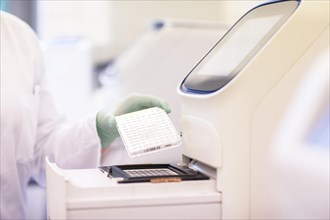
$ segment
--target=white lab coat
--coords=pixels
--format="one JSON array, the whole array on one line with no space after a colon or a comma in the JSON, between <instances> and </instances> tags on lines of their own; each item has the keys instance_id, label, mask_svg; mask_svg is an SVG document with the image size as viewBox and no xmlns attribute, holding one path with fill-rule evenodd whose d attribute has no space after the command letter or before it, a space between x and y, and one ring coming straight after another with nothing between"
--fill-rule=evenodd
<instances>
[{"instance_id":1,"label":"white lab coat","mask_svg":"<svg viewBox=\"0 0 330 220\"><path fill-rule=\"evenodd\" d=\"M56 111L50 95L45 89L43 81L43 70L42 57L37 38L31 29L24 23L8 13L0 12L1 52L1 150L0 219L25 219L25 194L28 182L32 176L40 185L45 185L45 174L44 157L48 156L60 166L66 168L84 168L95 167L99 164L101 147L97 136L95 114L88 117L75 124L68 124Z\"/></svg>"}]
</instances>

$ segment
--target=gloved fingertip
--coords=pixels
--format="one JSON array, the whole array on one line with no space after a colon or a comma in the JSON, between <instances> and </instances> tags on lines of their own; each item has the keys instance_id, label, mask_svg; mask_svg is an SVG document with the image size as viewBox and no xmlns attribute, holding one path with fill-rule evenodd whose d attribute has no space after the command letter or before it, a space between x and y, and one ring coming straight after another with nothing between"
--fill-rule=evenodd
<instances>
[{"instance_id":1,"label":"gloved fingertip","mask_svg":"<svg viewBox=\"0 0 330 220\"><path fill-rule=\"evenodd\" d=\"M164 111L168 114L171 112L171 109L168 103L164 103L163 106Z\"/></svg>"}]
</instances>

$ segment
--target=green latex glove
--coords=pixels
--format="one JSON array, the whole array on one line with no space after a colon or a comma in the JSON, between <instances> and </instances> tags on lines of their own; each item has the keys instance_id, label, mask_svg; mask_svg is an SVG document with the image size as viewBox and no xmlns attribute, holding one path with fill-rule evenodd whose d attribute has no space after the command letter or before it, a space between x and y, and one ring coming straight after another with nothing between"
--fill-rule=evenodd
<instances>
[{"instance_id":1,"label":"green latex glove","mask_svg":"<svg viewBox=\"0 0 330 220\"><path fill-rule=\"evenodd\" d=\"M110 145L118 136L119 138L119 133L117 129L116 124L115 116L118 116L124 114L141 110L153 107L158 107L164 110L165 112L170 113L170 108L168 104L164 101L155 96L138 94L137 93L133 93L121 101L113 113L106 111L101 110L97 115L96 120L97 131L101 142L101 147L106 147Z\"/></svg>"}]
</instances>

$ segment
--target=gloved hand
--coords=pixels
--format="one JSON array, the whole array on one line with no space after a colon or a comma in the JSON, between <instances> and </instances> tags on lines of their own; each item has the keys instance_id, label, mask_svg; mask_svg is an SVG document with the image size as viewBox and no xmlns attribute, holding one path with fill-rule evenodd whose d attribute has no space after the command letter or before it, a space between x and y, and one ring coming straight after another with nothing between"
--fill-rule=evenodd
<instances>
[{"instance_id":1,"label":"gloved hand","mask_svg":"<svg viewBox=\"0 0 330 220\"><path fill-rule=\"evenodd\" d=\"M133 93L120 102L117 107L114 111L114 114L106 111L100 111L97 115L96 119L96 123L98 135L101 141L101 146L106 147L110 145L118 136L119 138L119 133L117 129L116 124L115 116L118 116L124 114L141 110L153 107L157 107L162 108L165 112L170 113L170 108L168 104L164 101L154 96L149 95L145 95Z\"/></svg>"}]
</instances>

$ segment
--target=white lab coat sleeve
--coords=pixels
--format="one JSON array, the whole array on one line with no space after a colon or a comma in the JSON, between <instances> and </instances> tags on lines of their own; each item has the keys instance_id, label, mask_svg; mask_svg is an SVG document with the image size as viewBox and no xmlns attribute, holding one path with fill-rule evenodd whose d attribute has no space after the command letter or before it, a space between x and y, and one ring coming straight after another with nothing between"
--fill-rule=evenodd
<instances>
[{"instance_id":1,"label":"white lab coat sleeve","mask_svg":"<svg viewBox=\"0 0 330 220\"><path fill-rule=\"evenodd\" d=\"M43 62L40 50L39 57L36 61L36 79L41 83L41 90L39 95L38 110L38 121L35 148L34 153L32 177L41 185L45 185L45 157L48 156L51 161L56 163L60 167L68 169L81 168L94 168L98 166L100 162L101 147L96 128L96 113L89 115L75 123L68 123L64 116L60 115L57 111L50 93L46 89L43 83ZM72 104L74 105L74 100L72 100Z\"/></svg>"},{"instance_id":2,"label":"white lab coat sleeve","mask_svg":"<svg viewBox=\"0 0 330 220\"><path fill-rule=\"evenodd\" d=\"M55 108L49 108L55 106L49 94L43 94L40 100L40 109L35 152L33 177L37 180L39 184L44 185L45 176L45 157L48 156L50 161L55 162L59 167L68 169L83 168L96 168L100 162L100 150L101 152L100 142L96 130L96 114L89 115L75 123L67 123L64 117L57 114Z\"/></svg>"}]
</instances>

